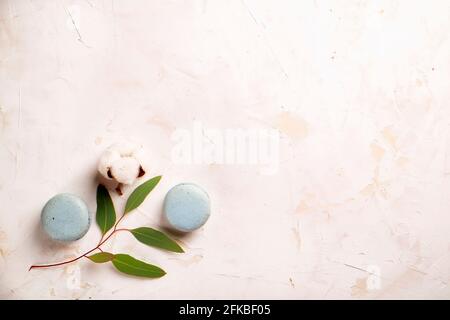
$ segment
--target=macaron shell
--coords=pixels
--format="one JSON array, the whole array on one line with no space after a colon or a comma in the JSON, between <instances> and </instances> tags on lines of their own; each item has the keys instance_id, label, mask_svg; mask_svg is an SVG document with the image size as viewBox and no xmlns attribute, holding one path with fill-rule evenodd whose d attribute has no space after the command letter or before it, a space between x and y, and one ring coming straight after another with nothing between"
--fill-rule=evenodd
<instances>
[{"instance_id":1,"label":"macaron shell","mask_svg":"<svg viewBox=\"0 0 450 320\"><path fill-rule=\"evenodd\" d=\"M210 215L210 200L208 195L202 188L195 184L191 183L182 183L170 189L165 198L164 205L164 213L167 220L174 229L184 232L189 232L197 229L206 223Z\"/></svg>"},{"instance_id":2,"label":"macaron shell","mask_svg":"<svg viewBox=\"0 0 450 320\"><path fill-rule=\"evenodd\" d=\"M62 193L51 198L44 207L41 214L41 221L44 230L51 239L62 241L74 241L83 237L89 229L90 223L90 216L85 202L76 196L68 193Z\"/></svg>"}]
</instances>

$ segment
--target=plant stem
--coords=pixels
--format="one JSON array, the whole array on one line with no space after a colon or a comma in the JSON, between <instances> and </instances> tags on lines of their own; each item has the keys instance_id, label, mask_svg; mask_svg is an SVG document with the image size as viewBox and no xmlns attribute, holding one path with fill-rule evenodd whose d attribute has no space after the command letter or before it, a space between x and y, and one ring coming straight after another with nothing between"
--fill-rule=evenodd
<instances>
[{"instance_id":1,"label":"plant stem","mask_svg":"<svg viewBox=\"0 0 450 320\"><path fill-rule=\"evenodd\" d=\"M116 230L118 225L125 215L122 215L117 221L114 226L113 228L113 232L112 232L113 234ZM97 243L97 248L104 242L102 242L103 240L105 235L103 234L100 239L98 245Z\"/></svg>"},{"instance_id":2,"label":"plant stem","mask_svg":"<svg viewBox=\"0 0 450 320\"><path fill-rule=\"evenodd\" d=\"M96 250L101 250L99 251L103 252L101 248L100 247L114 234L119 231L129 231L129 229L117 229L117 224L120 222L121 218L120 218L115 225L113 230L103 241L103 236L102 238L98 245L92 249L88 251L82 255L70 260L58 263L51 264L37 265L32 265L29 269L29 271L36 268L45 268L58 266L68 264L76 261L84 257L87 257L87 255Z\"/></svg>"}]
</instances>

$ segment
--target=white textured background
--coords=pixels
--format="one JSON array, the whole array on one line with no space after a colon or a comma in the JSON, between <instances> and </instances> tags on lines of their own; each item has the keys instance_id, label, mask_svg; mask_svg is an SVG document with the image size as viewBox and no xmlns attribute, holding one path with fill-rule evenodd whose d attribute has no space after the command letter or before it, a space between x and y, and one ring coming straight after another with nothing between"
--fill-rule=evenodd
<instances>
[{"instance_id":1,"label":"white textured background","mask_svg":"<svg viewBox=\"0 0 450 320\"><path fill-rule=\"evenodd\" d=\"M56 1L0 0L0 298L298 298L450 298L450 157L449 150L450 118L450 0L324 1L201 0L197 1ZM141 208L128 217L123 226L160 225L162 199L171 185L190 180L206 187L213 200L213 215L203 229L185 237L178 237L188 252L178 256L145 247L126 234L120 234L109 244L112 252L127 252L166 268L168 275L160 280L142 280L120 275L109 265L92 265L87 261L56 269L26 271L31 263L57 261L80 254L97 242L99 231L94 224L85 238L67 247L47 242L39 228L40 210L49 197L61 192L73 192L86 200L91 211L95 211L95 166L102 149L123 136L134 136L150 150L151 175L163 174L165 178ZM172 133L178 128L191 128L195 119L212 128L275 128L281 132L279 173L262 176L257 166L209 165L176 165L171 161Z\"/></svg>"}]
</instances>

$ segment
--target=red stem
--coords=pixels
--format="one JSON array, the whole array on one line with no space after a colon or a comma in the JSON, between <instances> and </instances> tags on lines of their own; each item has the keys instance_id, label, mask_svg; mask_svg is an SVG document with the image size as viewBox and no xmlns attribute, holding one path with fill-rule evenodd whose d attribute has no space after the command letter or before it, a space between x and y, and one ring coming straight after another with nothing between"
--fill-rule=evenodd
<instances>
[{"instance_id":1,"label":"red stem","mask_svg":"<svg viewBox=\"0 0 450 320\"><path fill-rule=\"evenodd\" d=\"M125 215L123 214L117 221L114 226L112 234L113 233L116 231L118 225ZM100 239L99 243L97 244L97 248L101 245L104 237L104 233Z\"/></svg>"},{"instance_id":2,"label":"red stem","mask_svg":"<svg viewBox=\"0 0 450 320\"><path fill-rule=\"evenodd\" d=\"M117 225L121 220L123 216L117 221L117 222L114 227L113 231L103 240L103 236L99 244L94 248L88 251L82 255L76 258L66 261L58 263L51 264L37 265L32 265L29 269L29 271L36 268L44 268L58 266L68 264L76 261L86 256L97 249L103 252L100 246L104 244L113 234L119 231L129 231L129 229L117 229Z\"/></svg>"}]
</instances>

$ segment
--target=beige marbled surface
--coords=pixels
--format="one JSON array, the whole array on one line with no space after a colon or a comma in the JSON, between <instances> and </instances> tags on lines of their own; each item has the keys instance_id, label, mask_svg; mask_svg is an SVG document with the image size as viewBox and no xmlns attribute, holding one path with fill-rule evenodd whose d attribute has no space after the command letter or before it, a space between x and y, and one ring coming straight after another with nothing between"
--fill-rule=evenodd
<instances>
[{"instance_id":1,"label":"beige marbled surface","mask_svg":"<svg viewBox=\"0 0 450 320\"><path fill-rule=\"evenodd\" d=\"M200 1L49 1L1 0L0 13L0 299L175 298L345 298L450 298L450 156L449 152L450 116L450 2L446 0L324 1ZM95 211L95 166L99 155L106 146L124 136L137 138L149 151L150 174L164 174L164 179L149 199L123 223L128 226L161 225L161 203L166 191L177 182L193 181L207 188L213 201L213 215L204 228L188 236L178 237L188 252L181 256L144 247L125 234L120 234L106 247L115 252L128 252L166 268L168 275L160 280L140 280L117 274L111 266L90 265L88 261L61 268L27 271L31 263L56 261L82 253L98 240L99 230L94 224L85 238L66 247L48 242L39 228L39 211L49 197L60 192L73 192L86 200L91 211ZM196 120L211 128L274 129L280 133L278 171L264 175L258 165L208 164L186 165L172 162L173 132L191 128Z\"/></svg>"}]
</instances>

